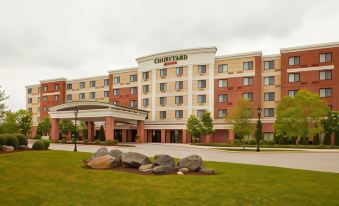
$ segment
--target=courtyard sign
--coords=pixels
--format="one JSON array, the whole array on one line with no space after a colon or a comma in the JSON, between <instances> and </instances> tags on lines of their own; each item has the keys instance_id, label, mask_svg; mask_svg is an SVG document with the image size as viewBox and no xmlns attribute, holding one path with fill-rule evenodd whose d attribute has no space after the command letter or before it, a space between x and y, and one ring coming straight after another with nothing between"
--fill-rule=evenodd
<instances>
[{"instance_id":1,"label":"courtyard sign","mask_svg":"<svg viewBox=\"0 0 339 206\"><path fill-rule=\"evenodd\" d=\"M186 55L173 55L175 56L170 56L158 58L154 59L154 63L157 64L159 63L174 62L182 60L187 60L188 58L188 56Z\"/></svg>"}]
</instances>

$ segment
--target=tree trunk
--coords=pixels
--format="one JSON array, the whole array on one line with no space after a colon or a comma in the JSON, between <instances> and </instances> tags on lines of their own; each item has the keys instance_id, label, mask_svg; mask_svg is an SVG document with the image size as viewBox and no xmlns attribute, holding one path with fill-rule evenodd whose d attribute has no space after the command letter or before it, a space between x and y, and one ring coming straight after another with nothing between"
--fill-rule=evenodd
<instances>
[{"instance_id":1,"label":"tree trunk","mask_svg":"<svg viewBox=\"0 0 339 206\"><path fill-rule=\"evenodd\" d=\"M333 145L335 145L335 132L333 131L332 130L331 135L330 144Z\"/></svg>"},{"instance_id":2,"label":"tree trunk","mask_svg":"<svg viewBox=\"0 0 339 206\"><path fill-rule=\"evenodd\" d=\"M296 140L296 145L299 145L301 137L299 134Z\"/></svg>"}]
</instances>

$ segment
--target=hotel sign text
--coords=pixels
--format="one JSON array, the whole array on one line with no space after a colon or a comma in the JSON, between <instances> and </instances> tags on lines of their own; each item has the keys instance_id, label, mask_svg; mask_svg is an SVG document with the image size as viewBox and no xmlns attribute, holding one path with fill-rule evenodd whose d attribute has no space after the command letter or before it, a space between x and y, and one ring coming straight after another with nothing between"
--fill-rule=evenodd
<instances>
[{"instance_id":1,"label":"hotel sign text","mask_svg":"<svg viewBox=\"0 0 339 206\"><path fill-rule=\"evenodd\" d=\"M172 56L168 56L154 59L154 63L157 64L159 63L174 62L182 60L187 60L188 58L188 56L186 55L176 55Z\"/></svg>"}]
</instances>

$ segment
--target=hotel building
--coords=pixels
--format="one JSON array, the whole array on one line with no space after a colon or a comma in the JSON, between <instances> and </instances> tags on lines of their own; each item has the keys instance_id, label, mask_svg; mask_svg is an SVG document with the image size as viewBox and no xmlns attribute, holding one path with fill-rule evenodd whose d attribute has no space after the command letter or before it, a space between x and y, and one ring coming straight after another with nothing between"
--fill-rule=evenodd
<instances>
[{"instance_id":1,"label":"hotel building","mask_svg":"<svg viewBox=\"0 0 339 206\"><path fill-rule=\"evenodd\" d=\"M169 142L187 143L191 142L191 138L186 132L186 120L192 114L198 116L205 111L210 111L214 120L215 133L209 137L201 136L201 142L210 142L219 143L234 142L234 133L231 124L224 118L241 98L251 100L254 108L261 107L263 111L262 117L264 140L272 140L274 135L273 125L276 113L276 107L282 97L287 95L294 96L298 90L303 89L318 93L327 103L332 110L339 111L339 42L280 49L280 54L270 55L262 55L261 51L219 56L215 47L187 49L164 52L145 56L136 59L138 67L122 69L115 69L104 75L78 79L59 78L40 81L40 84L26 86L27 102L27 109L33 113L33 128L32 135L36 134L38 123L49 114L54 114L59 105L70 105L74 104L87 105L92 105L95 110L95 103L104 102L108 105L115 105L115 109L130 108L143 112L147 111L146 119L140 123L125 121L120 118L113 120L89 118L85 119L89 129L90 141L95 135L95 131L102 125L113 124L113 135L108 134L109 138L114 138L124 142L136 141L134 137L142 131L141 142ZM257 115L254 113L253 122L257 121Z\"/></svg>"}]
</instances>

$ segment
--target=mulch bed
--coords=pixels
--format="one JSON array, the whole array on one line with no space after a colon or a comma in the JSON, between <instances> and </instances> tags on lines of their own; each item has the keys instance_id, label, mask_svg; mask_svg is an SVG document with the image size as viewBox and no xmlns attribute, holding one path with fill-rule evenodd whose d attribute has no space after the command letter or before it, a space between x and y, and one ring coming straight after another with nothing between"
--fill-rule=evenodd
<instances>
[{"instance_id":1,"label":"mulch bed","mask_svg":"<svg viewBox=\"0 0 339 206\"><path fill-rule=\"evenodd\" d=\"M12 153L19 152L31 151L33 149L29 148L26 148L28 149L17 149L11 152L6 152L2 150L0 150L0 154L8 154Z\"/></svg>"}]
</instances>

